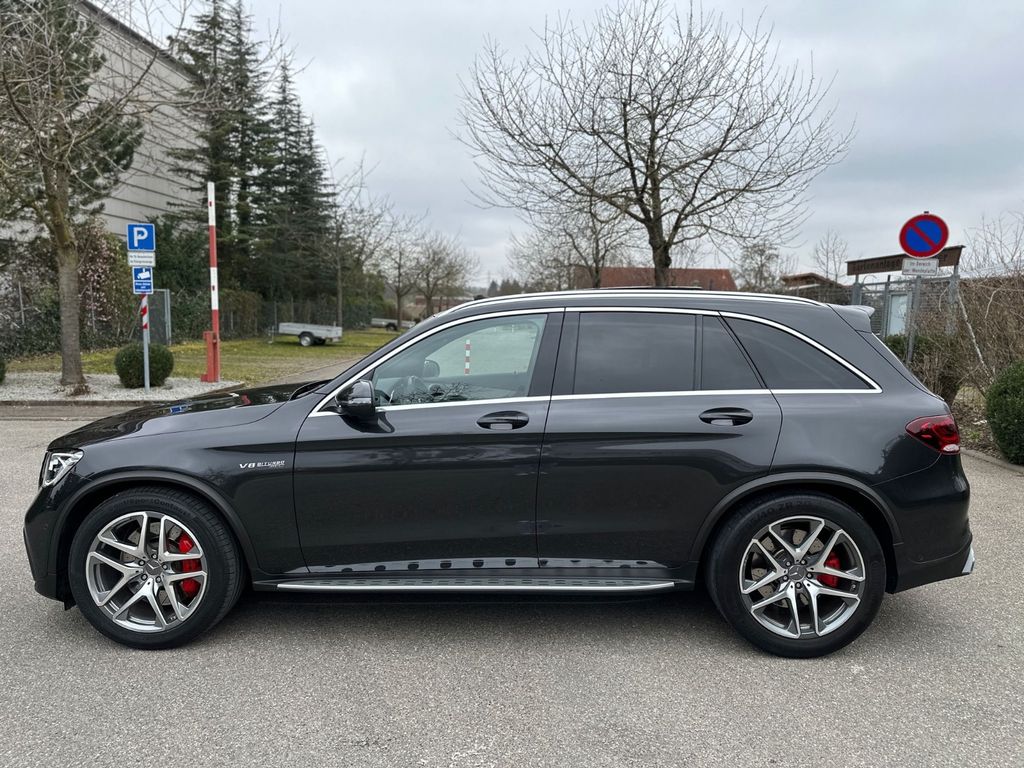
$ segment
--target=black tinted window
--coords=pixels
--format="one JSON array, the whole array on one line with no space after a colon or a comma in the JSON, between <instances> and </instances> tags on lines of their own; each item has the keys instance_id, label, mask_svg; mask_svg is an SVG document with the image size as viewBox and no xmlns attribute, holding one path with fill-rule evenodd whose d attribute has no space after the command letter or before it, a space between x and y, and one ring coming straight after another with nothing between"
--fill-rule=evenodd
<instances>
[{"instance_id":1,"label":"black tinted window","mask_svg":"<svg viewBox=\"0 0 1024 768\"><path fill-rule=\"evenodd\" d=\"M729 319L728 323L743 345L768 387L774 389L867 389L868 385L848 369L827 355L789 333L764 324L745 320Z\"/></svg>"},{"instance_id":2,"label":"black tinted window","mask_svg":"<svg viewBox=\"0 0 1024 768\"><path fill-rule=\"evenodd\" d=\"M703 321L702 367L701 384L702 390L721 390L758 389L762 386L733 337L717 317L705 316Z\"/></svg>"},{"instance_id":3,"label":"black tinted window","mask_svg":"<svg viewBox=\"0 0 1024 768\"><path fill-rule=\"evenodd\" d=\"M582 394L629 392L681 391L693 389L696 318L687 315L673 314L615 312L605 313L588 313L581 313L575 375L574 392Z\"/></svg>"}]
</instances>

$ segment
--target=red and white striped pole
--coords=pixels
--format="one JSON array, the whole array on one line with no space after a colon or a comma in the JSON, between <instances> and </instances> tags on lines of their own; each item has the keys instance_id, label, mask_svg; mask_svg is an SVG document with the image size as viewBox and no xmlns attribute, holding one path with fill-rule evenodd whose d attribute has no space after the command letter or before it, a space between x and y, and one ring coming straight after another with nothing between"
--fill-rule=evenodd
<instances>
[{"instance_id":1,"label":"red and white striped pole","mask_svg":"<svg viewBox=\"0 0 1024 768\"><path fill-rule=\"evenodd\" d=\"M148 294L143 294L141 299L140 314L142 326L143 344L144 385L144 391L148 394L150 391L150 372L149 355L150 333L148 302Z\"/></svg>"},{"instance_id":2,"label":"red and white striped pole","mask_svg":"<svg viewBox=\"0 0 1024 768\"><path fill-rule=\"evenodd\" d=\"M209 269L210 285L211 319L212 330L204 333L207 352L207 372L201 376L201 380L207 382L220 382L219 312L218 277L216 243L216 223L215 186L213 182L208 182L208 216L209 238Z\"/></svg>"},{"instance_id":3,"label":"red and white striped pole","mask_svg":"<svg viewBox=\"0 0 1024 768\"><path fill-rule=\"evenodd\" d=\"M471 340L466 338L465 343L464 371L464 375L470 375L471 355Z\"/></svg>"}]
</instances>

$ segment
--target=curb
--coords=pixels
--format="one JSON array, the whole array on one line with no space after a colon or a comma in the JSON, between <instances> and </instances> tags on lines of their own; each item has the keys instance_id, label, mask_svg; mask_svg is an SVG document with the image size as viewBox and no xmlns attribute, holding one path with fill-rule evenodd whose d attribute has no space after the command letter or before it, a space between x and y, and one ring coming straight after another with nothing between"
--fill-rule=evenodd
<instances>
[{"instance_id":1,"label":"curb","mask_svg":"<svg viewBox=\"0 0 1024 768\"><path fill-rule=\"evenodd\" d=\"M72 398L53 400L0 400L0 408L13 407L55 407L78 408L82 407L123 408L129 408L169 402L182 399L174 396L172 391L168 389L168 397L155 399L131 400L76 400ZM234 385L206 391L197 396L204 396L214 394L220 394L238 389L238 386Z\"/></svg>"},{"instance_id":2,"label":"curb","mask_svg":"<svg viewBox=\"0 0 1024 768\"><path fill-rule=\"evenodd\" d=\"M1006 461L972 449L961 448L961 453L971 457L1002 468L1013 472L1017 474L1024 475L1024 466L1016 465Z\"/></svg>"}]
</instances>

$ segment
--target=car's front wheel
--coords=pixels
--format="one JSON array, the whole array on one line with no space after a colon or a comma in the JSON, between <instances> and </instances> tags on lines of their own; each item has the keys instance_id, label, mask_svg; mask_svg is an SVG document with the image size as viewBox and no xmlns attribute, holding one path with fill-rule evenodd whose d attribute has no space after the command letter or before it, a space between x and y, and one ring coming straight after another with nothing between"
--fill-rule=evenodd
<instances>
[{"instance_id":1,"label":"car's front wheel","mask_svg":"<svg viewBox=\"0 0 1024 768\"><path fill-rule=\"evenodd\" d=\"M826 655L850 643L868 627L880 607L886 583L885 556L872 527L853 509L833 497L808 493L779 495L761 500L737 512L722 528L712 548L707 572L709 591L722 614L741 635L765 651L787 657L812 657Z\"/></svg>"},{"instance_id":2,"label":"car's front wheel","mask_svg":"<svg viewBox=\"0 0 1024 768\"><path fill-rule=\"evenodd\" d=\"M235 540L217 515L203 502L187 493L161 488L139 488L120 492L101 503L90 513L74 535L69 557L69 582L73 596L83 614L97 630L122 644L140 648L166 648L184 644L216 624L236 602L242 589L242 563Z\"/></svg>"}]
</instances>

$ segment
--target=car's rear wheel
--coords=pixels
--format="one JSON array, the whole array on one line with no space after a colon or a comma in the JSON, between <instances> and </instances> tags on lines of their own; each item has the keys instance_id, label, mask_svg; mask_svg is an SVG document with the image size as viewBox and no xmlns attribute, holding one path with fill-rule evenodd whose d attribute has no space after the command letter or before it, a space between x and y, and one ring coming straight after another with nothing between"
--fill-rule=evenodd
<instances>
[{"instance_id":1,"label":"car's rear wheel","mask_svg":"<svg viewBox=\"0 0 1024 768\"><path fill-rule=\"evenodd\" d=\"M73 539L69 559L69 581L74 598L83 614L98 631L119 642L137 648L166 648L184 644L215 625L237 601L242 587L242 563L235 540L217 515L205 503L186 493L167 489L141 488L120 492L102 503L87 516Z\"/></svg>"},{"instance_id":2,"label":"car's rear wheel","mask_svg":"<svg viewBox=\"0 0 1024 768\"><path fill-rule=\"evenodd\" d=\"M807 493L765 498L737 512L721 530L711 551L707 574L710 592L721 613L740 634L765 651L788 657L812 657L828 654L854 641L871 623L881 604L886 582L884 551L870 525L853 509L832 497Z\"/></svg>"}]
</instances>

